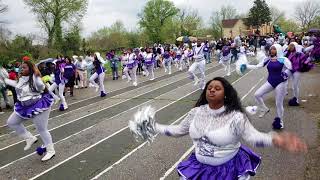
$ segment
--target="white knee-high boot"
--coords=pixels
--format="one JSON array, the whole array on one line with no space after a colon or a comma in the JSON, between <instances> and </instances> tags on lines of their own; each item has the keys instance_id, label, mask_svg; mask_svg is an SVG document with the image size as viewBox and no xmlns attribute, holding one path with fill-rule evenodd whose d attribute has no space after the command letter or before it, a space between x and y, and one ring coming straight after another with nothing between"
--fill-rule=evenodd
<instances>
[{"instance_id":1,"label":"white knee-high boot","mask_svg":"<svg viewBox=\"0 0 320 180\"><path fill-rule=\"evenodd\" d=\"M41 160L41 161L45 161L50 160L53 156L54 158L55 154L54 145L53 144L49 144L48 146L47 144L46 150L46 154L45 155Z\"/></svg>"}]
</instances>

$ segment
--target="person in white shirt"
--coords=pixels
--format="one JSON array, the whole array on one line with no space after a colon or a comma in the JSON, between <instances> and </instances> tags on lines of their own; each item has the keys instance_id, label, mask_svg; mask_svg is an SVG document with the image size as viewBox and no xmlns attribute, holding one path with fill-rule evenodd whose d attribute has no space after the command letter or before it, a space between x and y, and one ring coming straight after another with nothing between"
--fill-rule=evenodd
<instances>
[{"instance_id":1,"label":"person in white shirt","mask_svg":"<svg viewBox=\"0 0 320 180\"><path fill-rule=\"evenodd\" d=\"M257 147L263 147L274 146L292 152L305 152L307 148L306 144L295 135L287 132L278 133L274 132L266 133L260 132L253 126L243 110L240 99L236 91L228 81L221 77L216 77L207 83L195 106L178 125L164 125L155 122L154 115L151 108L146 108L135 114L135 121L130 121L129 125L130 129L135 135L144 139L154 139L154 135L158 133L173 137L180 137L186 135L190 136L194 144L195 150L189 158L179 163L177 167L177 170L181 180L204 180L211 179L232 180L237 179L242 180L246 180L255 175L258 168L261 162L261 157L240 142L241 139ZM148 123L147 127L143 126Z\"/></svg>"},{"instance_id":2,"label":"person in white shirt","mask_svg":"<svg viewBox=\"0 0 320 180\"><path fill-rule=\"evenodd\" d=\"M2 79L6 84L10 86L15 87L17 94L18 101L15 105L14 111L9 118L7 122L8 126L12 129L21 137L26 140L26 145L24 148L25 151L29 150L33 144L37 142L37 138L30 133L25 127L23 123L28 120L32 120L46 148L46 155L40 160L45 161L50 160L55 154L54 146L53 144L51 135L47 128L51 107L54 101L48 90L42 80L41 75L39 71L34 64L29 61L24 61L21 66L21 73L18 81L11 80L7 78Z\"/></svg>"},{"instance_id":3,"label":"person in white shirt","mask_svg":"<svg viewBox=\"0 0 320 180\"><path fill-rule=\"evenodd\" d=\"M87 63L84 59L83 56L80 56L78 59L77 63L76 61L76 66L77 70L80 80L80 88L87 88Z\"/></svg>"},{"instance_id":4,"label":"person in white shirt","mask_svg":"<svg viewBox=\"0 0 320 180\"><path fill-rule=\"evenodd\" d=\"M199 83L200 89L204 89L205 85L205 66L206 64L204 56L204 52L203 52L205 44L199 40L198 39L197 44L192 50L192 55L195 61L190 67L188 71L189 78L195 81L194 85L198 85ZM200 72L200 78L199 78L195 75L197 70Z\"/></svg>"}]
</instances>

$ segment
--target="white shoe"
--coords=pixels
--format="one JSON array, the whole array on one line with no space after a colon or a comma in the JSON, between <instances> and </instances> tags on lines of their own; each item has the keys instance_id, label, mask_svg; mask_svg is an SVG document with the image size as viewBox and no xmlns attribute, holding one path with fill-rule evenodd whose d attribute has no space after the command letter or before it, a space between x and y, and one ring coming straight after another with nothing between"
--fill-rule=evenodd
<instances>
[{"instance_id":1,"label":"white shoe","mask_svg":"<svg viewBox=\"0 0 320 180\"><path fill-rule=\"evenodd\" d=\"M170 70L169 75L171 75L171 71Z\"/></svg>"},{"instance_id":2,"label":"white shoe","mask_svg":"<svg viewBox=\"0 0 320 180\"><path fill-rule=\"evenodd\" d=\"M80 87L77 85L73 86L77 89Z\"/></svg>"},{"instance_id":3,"label":"white shoe","mask_svg":"<svg viewBox=\"0 0 320 180\"><path fill-rule=\"evenodd\" d=\"M36 137L34 136L29 132L25 135L26 145L24 148L24 151L26 151L30 149L32 145L38 141Z\"/></svg>"},{"instance_id":4,"label":"white shoe","mask_svg":"<svg viewBox=\"0 0 320 180\"><path fill-rule=\"evenodd\" d=\"M124 74L122 77L122 79L126 79L127 78Z\"/></svg>"},{"instance_id":5,"label":"white shoe","mask_svg":"<svg viewBox=\"0 0 320 180\"><path fill-rule=\"evenodd\" d=\"M165 69L165 74L167 71L167 69Z\"/></svg>"},{"instance_id":6,"label":"white shoe","mask_svg":"<svg viewBox=\"0 0 320 180\"><path fill-rule=\"evenodd\" d=\"M230 72L226 74L226 76L230 76L232 74Z\"/></svg>"},{"instance_id":7,"label":"white shoe","mask_svg":"<svg viewBox=\"0 0 320 180\"><path fill-rule=\"evenodd\" d=\"M95 86L95 91L98 92L99 90L99 86Z\"/></svg>"},{"instance_id":8,"label":"white shoe","mask_svg":"<svg viewBox=\"0 0 320 180\"><path fill-rule=\"evenodd\" d=\"M49 144L46 148L46 155L40 160L43 161L47 161L51 159L51 158L55 156L55 152L53 144Z\"/></svg>"},{"instance_id":9,"label":"white shoe","mask_svg":"<svg viewBox=\"0 0 320 180\"><path fill-rule=\"evenodd\" d=\"M259 118L261 118L265 116L270 110L268 109L264 109L260 111Z\"/></svg>"},{"instance_id":10,"label":"white shoe","mask_svg":"<svg viewBox=\"0 0 320 180\"><path fill-rule=\"evenodd\" d=\"M137 86L137 82L133 82L133 86Z\"/></svg>"},{"instance_id":11,"label":"white shoe","mask_svg":"<svg viewBox=\"0 0 320 180\"><path fill-rule=\"evenodd\" d=\"M258 107L256 106L249 106L245 108L246 112L252 115L255 115L257 112Z\"/></svg>"},{"instance_id":12,"label":"white shoe","mask_svg":"<svg viewBox=\"0 0 320 180\"><path fill-rule=\"evenodd\" d=\"M152 81L156 78L151 78L150 81Z\"/></svg>"}]
</instances>

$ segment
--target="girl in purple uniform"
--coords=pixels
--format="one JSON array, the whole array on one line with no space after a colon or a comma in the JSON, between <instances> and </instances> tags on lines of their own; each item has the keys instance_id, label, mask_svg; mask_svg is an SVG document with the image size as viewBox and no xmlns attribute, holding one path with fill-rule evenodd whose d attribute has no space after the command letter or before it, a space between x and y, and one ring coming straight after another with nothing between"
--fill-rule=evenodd
<instances>
[{"instance_id":1,"label":"girl in purple uniform","mask_svg":"<svg viewBox=\"0 0 320 180\"><path fill-rule=\"evenodd\" d=\"M269 112L269 108L264 104L263 96L270 92L274 90L276 95L275 94L276 104L276 112L277 110L276 116L272 125L274 129L283 129L283 115L284 111L283 104L284 98L286 94L286 81L288 77L289 71L293 69L291 63L285 56L284 58L281 45L276 44L271 47L269 51L270 57L266 58L257 65L247 65L247 69L256 69L266 67L268 71L268 77L267 82L260 87L255 93L255 98L258 105L258 109L260 113L259 117L263 117L267 113Z\"/></svg>"},{"instance_id":2,"label":"girl in purple uniform","mask_svg":"<svg viewBox=\"0 0 320 180\"><path fill-rule=\"evenodd\" d=\"M67 83L67 79L64 76L64 68L66 64L64 59L61 58L56 61L54 73L54 83L49 87L49 91L52 92L58 88L58 97L60 98L61 102L59 109L60 111L64 111L64 110L68 109L68 106L66 101L64 95L65 84Z\"/></svg>"},{"instance_id":3,"label":"girl in purple uniform","mask_svg":"<svg viewBox=\"0 0 320 180\"><path fill-rule=\"evenodd\" d=\"M100 57L100 53L96 52L94 56L94 59L93 64L96 72L90 77L90 83L94 85L96 87L96 91L100 91L100 95L101 97L105 97L107 94L106 95L104 84L105 70L103 66L104 63L105 65L105 62L101 56ZM94 81L98 78L99 84L99 85Z\"/></svg>"}]
</instances>

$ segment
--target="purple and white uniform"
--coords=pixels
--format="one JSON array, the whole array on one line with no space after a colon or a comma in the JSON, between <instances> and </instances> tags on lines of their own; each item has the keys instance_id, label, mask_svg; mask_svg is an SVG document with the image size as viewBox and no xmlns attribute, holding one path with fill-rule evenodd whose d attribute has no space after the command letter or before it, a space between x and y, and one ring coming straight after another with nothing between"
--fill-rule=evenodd
<instances>
[{"instance_id":1,"label":"purple and white uniform","mask_svg":"<svg viewBox=\"0 0 320 180\"><path fill-rule=\"evenodd\" d=\"M295 106L299 105L299 87L301 74L300 70L300 66L303 61L307 59L307 57L302 51L303 48L302 48L295 42L290 43L293 44L295 47L295 51L293 52L287 52L286 56L290 61L292 64L292 69L289 73L289 76L292 80L293 97L294 98L290 99L289 104L291 106Z\"/></svg>"},{"instance_id":2,"label":"purple and white uniform","mask_svg":"<svg viewBox=\"0 0 320 180\"><path fill-rule=\"evenodd\" d=\"M151 77L150 80L154 80L155 76L154 75L154 67L156 55L152 53L147 53L145 57L145 61L143 67L144 72L146 72L146 76L149 76L151 73Z\"/></svg>"},{"instance_id":3,"label":"purple and white uniform","mask_svg":"<svg viewBox=\"0 0 320 180\"><path fill-rule=\"evenodd\" d=\"M47 128L50 111L52 105L54 101L52 96L48 93L45 92L45 85L42 80L39 76L34 75L32 76L21 76L17 82L9 79L5 79L5 83L15 88L17 93L18 102L15 104L14 111L9 118L7 122L8 126L15 131L18 135L26 140L26 145L24 151L30 149L33 144L37 141L37 138L28 131L23 124L27 120L32 120L43 142L45 147L47 148L47 152L46 156L42 159L43 161L48 160L53 156L55 152L53 147L52 138L50 133ZM32 86L29 85L32 84L28 81L33 81ZM48 154L49 150L51 154Z\"/></svg>"},{"instance_id":4,"label":"purple and white uniform","mask_svg":"<svg viewBox=\"0 0 320 180\"><path fill-rule=\"evenodd\" d=\"M136 86L137 86L137 77L136 73L138 66L138 56L134 53L130 53L132 54L128 55L128 60L126 64L125 65L126 67L124 68L124 72L127 78L128 78L128 82L133 81L133 85ZM129 73L130 71L130 75Z\"/></svg>"},{"instance_id":5,"label":"purple and white uniform","mask_svg":"<svg viewBox=\"0 0 320 180\"><path fill-rule=\"evenodd\" d=\"M204 56L204 51L205 44L203 43L199 46L197 46L193 47L192 54L193 57L195 61L190 67L188 71L188 75L190 79L194 80L194 85L198 85L199 83L200 89L204 89L205 87L205 64L206 64ZM199 78L195 75L197 70L198 71L200 72L200 78Z\"/></svg>"},{"instance_id":6,"label":"purple and white uniform","mask_svg":"<svg viewBox=\"0 0 320 180\"><path fill-rule=\"evenodd\" d=\"M68 107L67 103L63 94L65 87L65 85L68 81L69 80L64 77L65 65L67 64L62 60L58 60L56 63L56 68L54 74L54 82L49 88L49 90L54 97L55 95L51 92L56 91L58 91L58 97L60 98L61 102L59 110L63 111L69 108ZM56 96L55 99L57 99Z\"/></svg>"},{"instance_id":7,"label":"purple and white uniform","mask_svg":"<svg viewBox=\"0 0 320 180\"><path fill-rule=\"evenodd\" d=\"M168 74L171 74L172 70L171 72L171 66L173 59L168 51L165 51L163 55L163 64L162 62L165 72L169 71L168 72Z\"/></svg>"},{"instance_id":8,"label":"purple and white uniform","mask_svg":"<svg viewBox=\"0 0 320 180\"><path fill-rule=\"evenodd\" d=\"M267 82L260 87L255 93L255 98L258 105L258 109L262 112L258 117L263 117L268 111L269 113L269 108L265 104L263 100L263 96L271 91L275 90L276 107L277 111L277 115L273 124L274 129L279 129L283 128L283 112L284 114L283 102L286 92L286 81L288 77L288 73L292 68L291 62L287 58L283 56L282 45L276 44L272 46L275 47L277 51L277 59L273 59L269 57L262 61L256 65L247 65L247 69L257 69L263 67L267 67L268 75Z\"/></svg>"},{"instance_id":9,"label":"purple and white uniform","mask_svg":"<svg viewBox=\"0 0 320 180\"><path fill-rule=\"evenodd\" d=\"M93 64L95 68L96 72L91 76L89 80L91 84L92 84L96 87L96 91L100 91L100 96L102 97L106 96L106 93L104 85L105 70L103 66L106 62L100 55L100 53L96 52L95 54L95 58L93 62ZM99 84L99 85L94 81L98 78Z\"/></svg>"},{"instance_id":10,"label":"purple and white uniform","mask_svg":"<svg viewBox=\"0 0 320 180\"><path fill-rule=\"evenodd\" d=\"M261 162L261 158L251 150L240 142L241 139L257 147L272 146L273 133L263 133L256 130L247 118L245 114L235 111L226 114L224 106L218 109L211 109L208 104L192 109L180 124L176 125L164 125L156 123L155 128L158 133L169 136L176 137L184 136L189 134L193 142L195 149L194 153L191 154L189 158L183 161L177 166L177 170L182 179L197 179L201 180L212 179L224 179L229 180L239 179L241 180L250 178L250 175L254 175Z\"/></svg>"}]
</instances>

